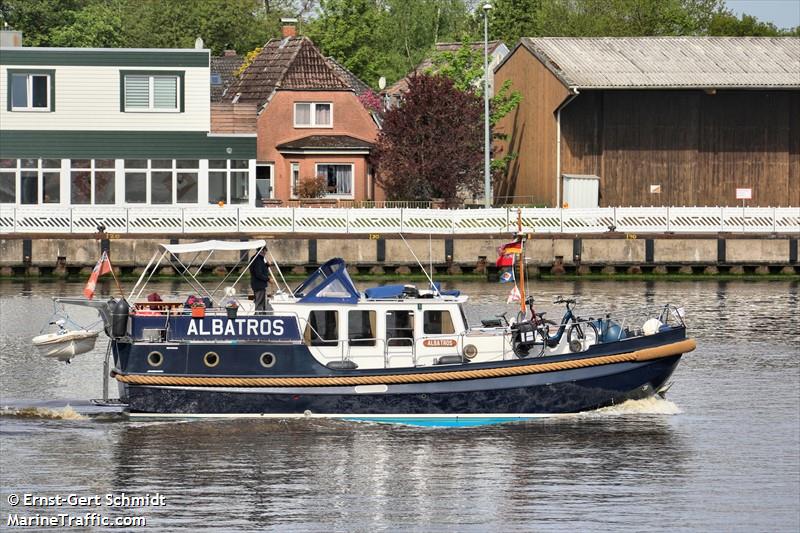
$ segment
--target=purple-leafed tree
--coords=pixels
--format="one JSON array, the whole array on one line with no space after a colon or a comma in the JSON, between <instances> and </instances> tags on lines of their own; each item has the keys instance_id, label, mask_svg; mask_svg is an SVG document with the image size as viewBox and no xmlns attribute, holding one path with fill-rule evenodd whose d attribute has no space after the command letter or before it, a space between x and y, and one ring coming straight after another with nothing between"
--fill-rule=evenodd
<instances>
[{"instance_id":1,"label":"purple-leafed tree","mask_svg":"<svg viewBox=\"0 0 800 533\"><path fill-rule=\"evenodd\" d=\"M373 156L377 182L391 200L427 200L440 197L451 202L459 193L478 194L483 184L483 124L482 119L483 107L481 99L471 91L465 92L457 89L450 78L436 75L420 74L409 79L409 85L401 105L385 113L382 127Z\"/></svg>"}]
</instances>

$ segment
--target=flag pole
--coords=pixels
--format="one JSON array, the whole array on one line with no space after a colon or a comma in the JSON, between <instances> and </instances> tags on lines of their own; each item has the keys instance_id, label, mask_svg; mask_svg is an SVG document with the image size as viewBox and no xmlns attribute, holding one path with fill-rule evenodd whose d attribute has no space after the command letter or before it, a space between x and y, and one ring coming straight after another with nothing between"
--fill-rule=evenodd
<instances>
[{"instance_id":1,"label":"flag pole","mask_svg":"<svg viewBox=\"0 0 800 533\"><path fill-rule=\"evenodd\" d=\"M518 236L520 240L521 246L520 259L519 263L520 267L519 273L520 285L521 288L520 293L520 304L521 310L524 314L526 311L525 296L525 253L524 244L525 240L522 231L521 209L518 209L517 216Z\"/></svg>"},{"instance_id":2,"label":"flag pole","mask_svg":"<svg viewBox=\"0 0 800 533\"><path fill-rule=\"evenodd\" d=\"M125 295L117 278L114 272L113 267L110 262L107 252L103 252L104 257L100 260L107 260L109 264L110 270L110 272L116 284L117 288L120 293L122 298L124 299Z\"/></svg>"}]
</instances>

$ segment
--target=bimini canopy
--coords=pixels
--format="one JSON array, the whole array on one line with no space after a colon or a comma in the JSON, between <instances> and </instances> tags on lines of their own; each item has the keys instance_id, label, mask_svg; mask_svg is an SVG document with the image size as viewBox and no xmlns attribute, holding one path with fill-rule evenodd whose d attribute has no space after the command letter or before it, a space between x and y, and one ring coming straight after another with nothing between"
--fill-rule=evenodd
<instances>
[{"instance_id":1,"label":"bimini canopy","mask_svg":"<svg viewBox=\"0 0 800 533\"><path fill-rule=\"evenodd\" d=\"M340 258L333 258L321 266L294 290L294 296L299 299L299 303L340 303L353 304L357 302L360 295L347 271L345 261Z\"/></svg>"},{"instance_id":2,"label":"bimini canopy","mask_svg":"<svg viewBox=\"0 0 800 533\"><path fill-rule=\"evenodd\" d=\"M267 244L265 240L255 240L240 242L234 242L214 240L209 240L200 242L183 244L160 244L164 249L174 255L185 253L212 252L213 251L232 251L255 250L263 247Z\"/></svg>"}]
</instances>

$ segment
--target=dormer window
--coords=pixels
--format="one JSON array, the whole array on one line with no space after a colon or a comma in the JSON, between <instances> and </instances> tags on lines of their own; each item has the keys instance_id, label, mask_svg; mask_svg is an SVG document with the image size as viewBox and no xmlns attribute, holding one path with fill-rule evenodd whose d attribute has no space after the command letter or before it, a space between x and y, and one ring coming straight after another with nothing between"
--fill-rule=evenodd
<instances>
[{"instance_id":1,"label":"dormer window","mask_svg":"<svg viewBox=\"0 0 800 533\"><path fill-rule=\"evenodd\" d=\"M294 107L294 126L298 128L332 128L332 103L308 102L297 102Z\"/></svg>"},{"instance_id":2,"label":"dormer window","mask_svg":"<svg viewBox=\"0 0 800 533\"><path fill-rule=\"evenodd\" d=\"M8 111L36 111L45 112L54 111L53 93L54 71L19 71L9 70Z\"/></svg>"}]
</instances>

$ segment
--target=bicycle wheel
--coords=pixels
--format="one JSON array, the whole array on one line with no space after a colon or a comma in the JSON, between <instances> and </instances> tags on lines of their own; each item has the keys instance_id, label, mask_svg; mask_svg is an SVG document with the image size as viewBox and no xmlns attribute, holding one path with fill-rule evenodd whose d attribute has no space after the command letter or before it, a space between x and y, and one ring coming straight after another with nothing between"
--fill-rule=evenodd
<instances>
[{"instance_id":1,"label":"bicycle wheel","mask_svg":"<svg viewBox=\"0 0 800 533\"><path fill-rule=\"evenodd\" d=\"M596 327L590 322L585 322L583 323L575 323L571 325L568 331L567 337L569 345L570 351L574 353L577 352L582 351L592 345L596 344L599 337Z\"/></svg>"}]
</instances>

